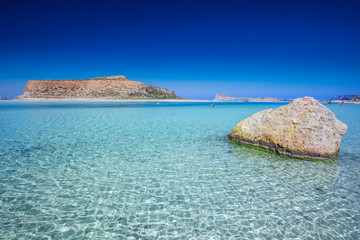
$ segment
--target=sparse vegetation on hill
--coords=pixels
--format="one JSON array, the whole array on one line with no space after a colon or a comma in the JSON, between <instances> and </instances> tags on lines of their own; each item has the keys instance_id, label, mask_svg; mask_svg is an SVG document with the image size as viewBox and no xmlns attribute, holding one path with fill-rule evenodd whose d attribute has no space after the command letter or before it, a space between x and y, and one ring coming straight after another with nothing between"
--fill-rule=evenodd
<instances>
[{"instance_id":1,"label":"sparse vegetation on hill","mask_svg":"<svg viewBox=\"0 0 360 240\"><path fill-rule=\"evenodd\" d=\"M28 82L24 90L24 94L17 97L19 99L44 98L57 98L61 99L70 98L91 98L114 99L141 99L145 100L158 99L181 99L180 97L176 96L174 91L168 89L160 88L144 84L140 82L130 80L123 76L113 76L109 77L99 77L91 79L63 80L48 80L28 81Z\"/></svg>"}]
</instances>

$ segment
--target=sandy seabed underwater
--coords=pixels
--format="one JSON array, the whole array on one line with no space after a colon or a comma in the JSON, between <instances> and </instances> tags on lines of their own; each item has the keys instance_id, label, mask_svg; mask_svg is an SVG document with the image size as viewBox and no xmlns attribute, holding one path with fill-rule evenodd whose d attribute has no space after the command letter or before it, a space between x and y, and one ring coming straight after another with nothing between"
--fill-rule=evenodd
<instances>
[{"instance_id":1,"label":"sandy seabed underwater","mask_svg":"<svg viewBox=\"0 0 360 240\"><path fill-rule=\"evenodd\" d=\"M339 119L348 125L348 131L343 137L338 157L324 161L309 161L281 156L228 141L226 137L238 122L258 111L283 105L283 103L215 103L213 110L208 103L171 103L71 102L0 102L0 239L7 239L256 239L360 239L360 105L346 104L343 108L338 104L327 105Z\"/></svg>"}]
</instances>

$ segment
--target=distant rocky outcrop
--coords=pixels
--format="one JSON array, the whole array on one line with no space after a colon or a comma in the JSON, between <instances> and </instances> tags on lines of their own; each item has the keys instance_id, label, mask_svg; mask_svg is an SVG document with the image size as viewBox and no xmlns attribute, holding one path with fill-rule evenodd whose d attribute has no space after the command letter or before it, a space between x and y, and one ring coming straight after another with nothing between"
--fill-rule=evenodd
<instances>
[{"instance_id":1,"label":"distant rocky outcrop","mask_svg":"<svg viewBox=\"0 0 360 240\"><path fill-rule=\"evenodd\" d=\"M108 77L99 77L91 79L61 80L43 80L29 81L25 87L24 94L17 97L17 99L49 98L55 98L59 99L70 98L94 98L117 99L179 99L173 90L155 87L139 82L130 80L124 76L112 76Z\"/></svg>"},{"instance_id":2,"label":"distant rocky outcrop","mask_svg":"<svg viewBox=\"0 0 360 240\"><path fill-rule=\"evenodd\" d=\"M225 94L216 94L214 102L215 101L237 101L254 102L276 102L283 101L283 99L272 97L260 97L256 98L242 97L230 97Z\"/></svg>"},{"instance_id":3,"label":"distant rocky outcrop","mask_svg":"<svg viewBox=\"0 0 360 240\"><path fill-rule=\"evenodd\" d=\"M7 98L3 96L0 96L0 100L7 100Z\"/></svg>"},{"instance_id":4,"label":"distant rocky outcrop","mask_svg":"<svg viewBox=\"0 0 360 240\"><path fill-rule=\"evenodd\" d=\"M214 101L224 101L233 100L233 98L228 96L225 94L216 94Z\"/></svg>"},{"instance_id":5,"label":"distant rocky outcrop","mask_svg":"<svg viewBox=\"0 0 360 240\"><path fill-rule=\"evenodd\" d=\"M360 99L360 95L342 95L336 98L331 99L331 101L336 100L345 101L343 100L347 101L345 100L351 100Z\"/></svg>"},{"instance_id":6,"label":"distant rocky outcrop","mask_svg":"<svg viewBox=\"0 0 360 240\"><path fill-rule=\"evenodd\" d=\"M312 97L305 97L296 99L286 106L282 106L276 109L270 109L259 112L240 122L228 136L229 139L243 143L258 146L278 152L278 153L290 156L311 159L325 159L330 158L338 153L341 140L347 129L347 125L335 118L335 114Z\"/></svg>"}]
</instances>

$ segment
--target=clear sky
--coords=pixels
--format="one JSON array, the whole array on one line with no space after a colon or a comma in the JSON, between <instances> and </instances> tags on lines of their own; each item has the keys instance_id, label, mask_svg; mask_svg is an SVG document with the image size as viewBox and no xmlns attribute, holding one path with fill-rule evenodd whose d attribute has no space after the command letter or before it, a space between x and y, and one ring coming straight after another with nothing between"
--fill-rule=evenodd
<instances>
[{"instance_id":1,"label":"clear sky","mask_svg":"<svg viewBox=\"0 0 360 240\"><path fill-rule=\"evenodd\" d=\"M292 98L308 95L325 100L343 94L360 94L360 0L311 0L261 1L255 0L239 1L198 1L194 0L142 1L131 0L121 1L35 0L28 1L2 0L0 4L0 96L11 98L23 93L23 89L28 80L93 78L99 76L124 75L131 79L160 87L173 89L181 97L197 99L213 99L216 93L224 93L230 96L264 96Z\"/></svg>"}]
</instances>

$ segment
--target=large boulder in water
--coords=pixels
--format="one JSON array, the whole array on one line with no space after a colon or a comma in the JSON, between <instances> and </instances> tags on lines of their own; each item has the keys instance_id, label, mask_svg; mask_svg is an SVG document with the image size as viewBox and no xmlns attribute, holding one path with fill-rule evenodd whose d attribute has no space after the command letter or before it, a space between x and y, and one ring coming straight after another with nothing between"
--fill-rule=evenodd
<instances>
[{"instance_id":1,"label":"large boulder in water","mask_svg":"<svg viewBox=\"0 0 360 240\"><path fill-rule=\"evenodd\" d=\"M240 122L228 136L229 139L242 143L265 148L289 156L310 159L327 159L333 157L338 153L341 140L347 129L347 125L336 118L333 112L311 97L302 97L294 100L287 105L274 109L270 109L259 112Z\"/></svg>"}]
</instances>

